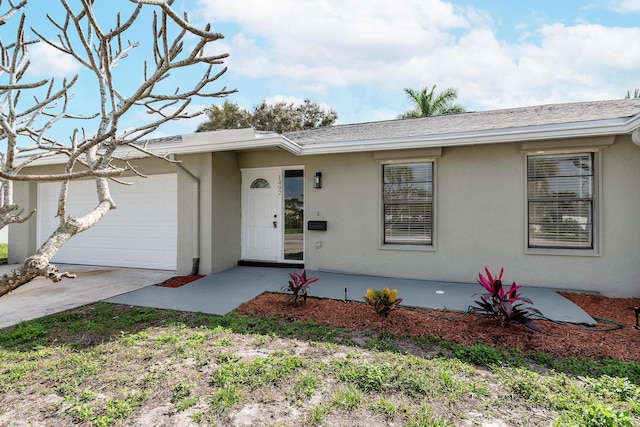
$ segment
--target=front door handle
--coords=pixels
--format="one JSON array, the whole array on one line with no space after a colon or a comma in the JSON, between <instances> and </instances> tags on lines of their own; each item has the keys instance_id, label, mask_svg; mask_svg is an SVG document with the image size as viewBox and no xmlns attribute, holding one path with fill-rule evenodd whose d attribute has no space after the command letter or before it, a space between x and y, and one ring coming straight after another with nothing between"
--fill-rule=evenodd
<instances>
[{"instance_id":1,"label":"front door handle","mask_svg":"<svg viewBox=\"0 0 640 427\"><path fill-rule=\"evenodd\" d=\"M273 228L277 228L277 221L273 221Z\"/></svg>"}]
</instances>

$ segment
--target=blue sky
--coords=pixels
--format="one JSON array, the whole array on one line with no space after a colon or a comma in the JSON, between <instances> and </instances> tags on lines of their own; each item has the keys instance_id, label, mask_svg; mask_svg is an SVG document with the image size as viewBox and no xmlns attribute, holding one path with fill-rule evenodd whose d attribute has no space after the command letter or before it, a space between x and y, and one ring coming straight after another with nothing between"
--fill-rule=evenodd
<instances>
[{"instance_id":1,"label":"blue sky","mask_svg":"<svg viewBox=\"0 0 640 427\"><path fill-rule=\"evenodd\" d=\"M310 99L330 106L338 112L340 124L395 118L410 107L402 88L418 88L435 84L440 88L454 87L458 89L460 103L473 111L550 103L620 98L629 90L640 86L640 0L579 0L467 0L445 1L438 0L306 1L200 0L199 16L209 19L226 37L223 43L231 55L228 61L230 70L225 80L240 91L230 99L249 109L264 99Z\"/></svg>"},{"instance_id":2,"label":"blue sky","mask_svg":"<svg viewBox=\"0 0 640 427\"><path fill-rule=\"evenodd\" d=\"M176 0L175 10L190 12L192 21L200 26L208 22L226 38L211 45L210 52L229 52L228 71L211 89L224 86L238 89L228 99L249 110L263 100L299 102L306 98L334 109L339 115L338 124L393 119L410 107L403 89L436 85L441 89L457 87L460 104L475 111L552 103L623 98L626 92L640 86L640 0L454 0L297 0ZM78 71L66 59L37 51L34 56L33 75L68 75ZM203 118L166 125L157 135L192 133ZM140 69L123 65L121 69L123 88L140 76ZM76 102L83 108L93 98L90 89L79 87ZM194 99L193 111L223 101L218 99ZM122 11L131 7L128 0L110 0L109 6L121 5ZM172 76L171 84L177 84L188 76ZM0 35L6 42L8 33L3 29ZM143 117L132 116L130 125ZM57 5L57 1L48 0L46 4Z\"/></svg>"}]
</instances>

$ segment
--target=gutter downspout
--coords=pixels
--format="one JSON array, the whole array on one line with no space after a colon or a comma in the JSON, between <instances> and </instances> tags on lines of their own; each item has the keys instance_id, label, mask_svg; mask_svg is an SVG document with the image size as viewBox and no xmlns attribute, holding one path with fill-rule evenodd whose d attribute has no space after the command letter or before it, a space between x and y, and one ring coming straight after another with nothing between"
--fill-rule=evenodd
<instances>
[{"instance_id":1,"label":"gutter downspout","mask_svg":"<svg viewBox=\"0 0 640 427\"><path fill-rule=\"evenodd\" d=\"M201 216L200 213L200 188L201 186L200 179L183 166L176 158L176 154L172 154L170 158L174 163L175 167L183 173L194 183L195 189L193 232L194 233L192 253L193 253L192 266L191 275L197 275L199 271L200 253L200 244L201 240L200 233Z\"/></svg>"}]
</instances>

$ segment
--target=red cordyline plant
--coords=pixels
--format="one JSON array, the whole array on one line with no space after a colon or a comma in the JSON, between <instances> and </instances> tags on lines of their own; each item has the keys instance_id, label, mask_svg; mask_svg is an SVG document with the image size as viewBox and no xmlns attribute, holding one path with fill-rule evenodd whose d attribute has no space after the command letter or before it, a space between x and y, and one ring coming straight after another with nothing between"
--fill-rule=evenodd
<instances>
[{"instance_id":1,"label":"red cordyline plant","mask_svg":"<svg viewBox=\"0 0 640 427\"><path fill-rule=\"evenodd\" d=\"M288 285L283 286L282 290L290 293L290 297L294 305L297 305L301 296L303 299L303 303L307 304L306 303L307 295L307 289L310 284L315 282L319 280L319 278L307 278L306 269L303 269L300 274L294 271L289 273L290 281L289 279Z\"/></svg>"},{"instance_id":2,"label":"red cordyline plant","mask_svg":"<svg viewBox=\"0 0 640 427\"><path fill-rule=\"evenodd\" d=\"M522 287L513 282L509 290L505 290L502 284L502 277L504 270L502 267L499 275L494 278L487 267L485 267L486 277L479 273L478 283L482 285L488 292L480 295L480 300L474 302L479 305L476 307L472 306L470 312L479 313L485 317L497 319L502 327L506 327L513 323L519 323L528 328L538 332L543 332L532 320L531 316L536 314L541 315L540 311L532 307L523 307L523 303L534 304L530 299L521 297L518 290Z\"/></svg>"}]
</instances>

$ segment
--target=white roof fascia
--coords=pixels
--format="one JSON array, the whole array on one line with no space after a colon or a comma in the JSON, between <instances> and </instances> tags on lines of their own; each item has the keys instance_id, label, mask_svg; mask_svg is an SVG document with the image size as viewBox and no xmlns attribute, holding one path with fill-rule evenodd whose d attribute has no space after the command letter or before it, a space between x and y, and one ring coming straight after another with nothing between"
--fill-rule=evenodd
<instances>
[{"instance_id":1,"label":"white roof fascia","mask_svg":"<svg viewBox=\"0 0 640 427\"><path fill-rule=\"evenodd\" d=\"M197 143L192 143L185 138L184 143L180 144L175 144L170 146L154 147L148 146L149 151L160 154L164 151L174 154L187 154L207 152L227 151L274 147L275 148L282 148L295 153L297 145L279 135L268 137L230 141ZM183 135L184 138L190 135Z\"/></svg>"},{"instance_id":2,"label":"white roof fascia","mask_svg":"<svg viewBox=\"0 0 640 427\"><path fill-rule=\"evenodd\" d=\"M296 142L292 141L287 138L283 136L282 138L282 142L280 146L283 150L287 151L295 155L300 155L304 149L298 144Z\"/></svg>"},{"instance_id":3,"label":"white roof fascia","mask_svg":"<svg viewBox=\"0 0 640 427\"><path fill-rule=\"evenodd\" d=\"M629 125L631 129L632 141L635 145L640 146L640 114L639 114L633 118L629 121Z\"/></svg>"},{"instance_id":4,"label":"white roof fascia","mask_svg":"<svg viewBox=\"0 0 640 427\"><path fill-rule=\"evenodd\" d=\"M637 131L640 127L640 113L629 120L628 125L630 133L631 132Z\"/></svg>"},{"instance_id":5,"label":"white roof fascia","mask_svg":"<svg viewBox=\"0 0 640 427\"><path fill-rule=\"evenodd\" d=\"M301 147L294 142L277 133L257 133L252 129L237 129L239 130L206 132L182 135L182 142L177 144L167 145L155 147L148 146L149 150L155 153L160 153L164 150L169 151L173 154L184 154L223 151L252 149L259 148L281 148L296 155L300 153Z\"/></svg>"},{"instance_id":6,"label":"white roof fascia","mask_svg":"<svg viewBox=\"0 0 640 427\"><path fill-rule=\"evenodd\" d=\"M531 126L456 133L390 138L375 140L367 140L312 144L303 147L301 155L331 154L346 152L359 152L376 150L405 149L424 147L474 145L531 141L549 139L557 139L598 136L617 134L629 134L640 127L640 113L630 119L613 119L594 121Z\"/></svg>"},{"instance_id":7,"label":"white roof fascia","mask_svg":"<svg viewBox=\"0 0 640 427\"><path fill-rule=\"evenodd\" d=\"M253 129L239 129L238 130L207 132L181 135L182 141L175 143L165 143L155 144L151 142L144 149L159 156L170 154L193 154L209 152L264 148L281 148L296 155L300 154L301 149L299 145L276 133L255 133ZM148 155L134 148L123 146L116 149L116 153L120 158L132 159L149 157ZM38 166L64 164L69 157L62 155L55 155L30 162L30 166Z\"/></svg>"},{"instance_id":8,"label":"white roof fascia","mask_svg":"<svg viewBox=\"0 0 640 427\"><path fill-rule=\"evenodd\" d=\"M147 150L157 155L176 154L194 154L208 152L255 149L266 148L279 148L297 156L302 155L335 154L339 153L454 146L488 144L597 136L640 133L640 113L629 119L625 118L532 126L454 133L353 141L351 140L328 143L318 143L301 146L297 143L277 133L257 133L252 129L223 130L182 135L182 141L177 143L168 143L150 144L146 146ZM64 164L68 156L56 155L32 161L29 166ZM117 151L118 156L131 159L149 157L134 148L120 146Z\"/></svg>"}]
</instances>

